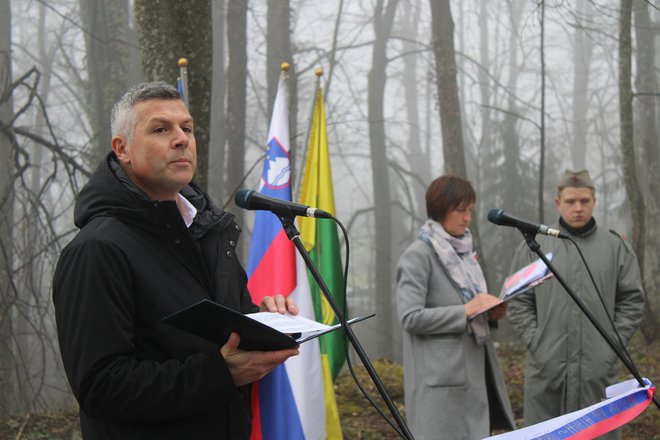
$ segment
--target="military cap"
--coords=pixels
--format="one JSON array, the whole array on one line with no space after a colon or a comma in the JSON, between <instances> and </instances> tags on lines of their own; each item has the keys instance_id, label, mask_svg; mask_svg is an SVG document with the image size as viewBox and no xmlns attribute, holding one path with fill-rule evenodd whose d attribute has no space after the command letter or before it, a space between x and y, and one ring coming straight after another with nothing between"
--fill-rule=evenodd
<instances>
[{"instance_id":1,"label":"military cap","mask_svg":"<svg viewBox=\"0 0 660 440\"><path fill-rule=\"evenodd\" d=\"M587 170L582 170L576 171L570 170L566 170L563 175L558 184L558 190L560 191L566 187L581 188L589 188L595 190L593 182Z\"/></svg>"}]
</instances>

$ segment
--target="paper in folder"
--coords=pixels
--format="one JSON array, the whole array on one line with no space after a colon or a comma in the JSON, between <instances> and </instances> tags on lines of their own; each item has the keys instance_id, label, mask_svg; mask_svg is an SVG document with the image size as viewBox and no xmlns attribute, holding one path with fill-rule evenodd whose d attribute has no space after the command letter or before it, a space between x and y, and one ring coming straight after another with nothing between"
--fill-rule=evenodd
<instances>
[{"instance_id":1,"label":"paper in folder","mask_svg":"<svg viewBox=\"0 0 660 440\"><path fill-rule=\"evenodd\" d=\"M181 329L221 346L227 341L232 331L238 333L241 339L239 348L250 351L272 351L297 347L302 343L327 333L342 328L340 324L329 326L302 317L291 315L282 315L278 313L263 312L246 315L209 300L203 300L161 319L165 323ZM348 320L349 324L375 316L372 314L367 316L361 316Z\"/></svg>"},{"instance_id":2,"label":"paper in folder","mask_svg":"<svg viewBox=\"0 0 660 440\"><path fill-rule=\"evenodd\" d=\"M528 291L553 276L542 259L538 259L518 270L506 278L501 290L498 303L482 309L478 311L468 318L471 319L495 307L500 304ZM550 262L553 257L553 253L547 253L546 257Z\"/></svg>"},{"instance_id":3,"label":"paper in folder","mask_svg":"<svg viewBox=\"0 0 660 440\"><path fill-rule=\"evenodd\" d=\"M546 265L541 259L538 259L520 269L505 279L499 298L505 301L527 291L540 284L552 276L552 274L549 270ZM546 256L547 260L552 262L553 254L549 252Z\"/></svg>"}]
</instances>

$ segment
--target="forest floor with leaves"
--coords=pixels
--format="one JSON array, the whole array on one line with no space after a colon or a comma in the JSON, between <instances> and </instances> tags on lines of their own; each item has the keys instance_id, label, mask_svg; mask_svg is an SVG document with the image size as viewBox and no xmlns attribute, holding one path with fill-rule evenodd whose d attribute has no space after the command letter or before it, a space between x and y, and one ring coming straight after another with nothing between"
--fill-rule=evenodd
<instances>
[{"instance_id":1,"label":"forest floor with leaves","mask_svg":"<svg viewBox=\"0 0 660 440\"><path fill-rule=\"evenodd\" d=\"M345 440L390 439L398 438L397 434L366 400L360 392L349 373L346 369L338 378L335 389ZM30 414L0 421L0 440L78 440L80 437L77 414L68 412L57 412L40 415ZM512 405L518 424L522 422L522 401L525 354L524 347L519 343L501 343L498 348L501 365L508 385ZM660 384L660 340L649 346L644 344L642 337L638 332L632 342L629 351L641 373L655 384ZM660 440L660 411L652 403L642 414L623 428L623 440ZM402 367L392 361L376 360L374 366L400 413L404 416ZM356 371L360 382L383 411L390 414L364 368L357 366ZM630 378L630 374L622 368L622 380Z\"/></svg>"},{"instance_id":2,"label":"forest floor with leaves","mask_svg":"<svg viewBox=\"0 0 660 440\"><path fill-rule=\"evenodd\" d=\"M361 394L348 371L343 371L337 380L336 389L337 400L345 439L358 440L394 439L399 437L392 427L383 419ZM510 398L518 427L522 426L523 383L525 366L525 347L520 343L503 343L498 346L499 359L509 390ZM660 384L660 340L646 347L638 331L628 349L630 354L641 373L655 384ZM660 440L660 410L652 403L641 415L623 427L622 436L624 440ZM392 362L380 360L374 362L375 368L386 387L398 410L405 415L403 393L402 366ZM360 382L383 411L393 420L388 410L364 368L358 367L357 371ZM631 379L631 375L622 367L621 380Z\"/></svg>"}]
</instances>

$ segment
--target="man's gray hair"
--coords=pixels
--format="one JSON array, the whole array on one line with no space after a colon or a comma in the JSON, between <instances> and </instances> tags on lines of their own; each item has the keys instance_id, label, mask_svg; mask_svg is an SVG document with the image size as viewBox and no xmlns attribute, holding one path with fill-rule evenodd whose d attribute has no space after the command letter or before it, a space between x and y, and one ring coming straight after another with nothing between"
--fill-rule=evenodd
<instances>
[{"instance_id":1,"label":"man's gray hair","mask_svg":"<svg viewBox=\"0 0 660 440\"><path fill-rule=\"evenodd\" d=\"M165 82L149 82L137 84L129 89L112 108L111 117L111 130L112 136L124 136L128 138L132 138L137 121L135 121L134 112L135 105L141 102L153 99L175 99L182 100L181 96L176 88Z\"/></svg>"}]
</instances>

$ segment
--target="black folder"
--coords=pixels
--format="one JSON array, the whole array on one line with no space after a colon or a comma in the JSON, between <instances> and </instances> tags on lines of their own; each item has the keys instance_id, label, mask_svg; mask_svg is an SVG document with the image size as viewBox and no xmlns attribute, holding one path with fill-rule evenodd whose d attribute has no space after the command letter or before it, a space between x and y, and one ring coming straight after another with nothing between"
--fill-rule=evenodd
<instances>
[{"instance_id":1,"label":"black folder","mask_svg":"<svg viewBox=\"0 0 660 440\"><path fill-rule=\"evenodd\" d=\"M217 303L205 299L188 307L161 319L165 323L186 331L221 346L225 344L232 332L238 333L241 339L239 348L250 351L272 351L298 347L300 343L305 342L321 335L340 328L339 324L320 331L294 335L288 335L238 312ZM348 323L357 322L373 316L373 314L368 316L352 318Z\"/></svg>"}]
</instances>

